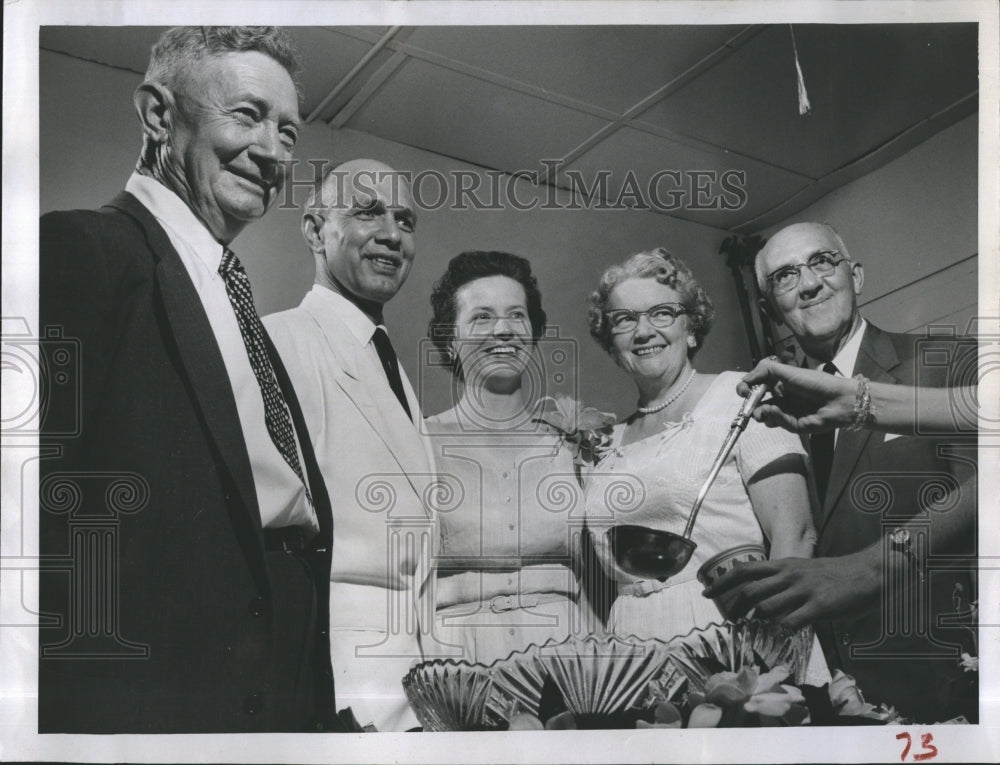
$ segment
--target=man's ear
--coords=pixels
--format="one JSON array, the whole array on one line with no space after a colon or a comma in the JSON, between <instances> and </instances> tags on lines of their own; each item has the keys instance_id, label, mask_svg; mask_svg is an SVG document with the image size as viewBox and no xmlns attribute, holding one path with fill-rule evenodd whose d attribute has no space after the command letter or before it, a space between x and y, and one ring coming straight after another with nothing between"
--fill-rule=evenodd
<instances>
[{"instance_id":1,"label":"man's ear","mask_svg":"<svg viewBox=\"0 0 1000 765\"><path fill-rule=\"evenodd\" d=\"M145 81L136 90L133 97L134 104L144 132L148 139L158 144L165 143L173 126L175 103L171 92L163 86L157 83Z\"/></svg>"},{"instance_id":2,"label":"man's ear","mask_svg":"<svg viewBox=\"0 0 1000 765\"><path fill-rule=\"evenodd\" d=\"M860 295L862 290L864 279L864 271L861 263L853 262L851 264L851 272L854 291L855 295Z\"/></svg>"},{"instance_id":3,"label":"man's ear","mask_svg":"<svg viewBox=\"0 0 1000 765\"><path fill-rule=\"evenodd\" d=\"M776 324L780 326L784 323L776 311L772 310L769 301L765 298L760 298L758 301L758 305L763 315L767 317Z\"/></svg>"},{"instance_id":4,"label":"man's ear","mask_svg":"<svg viewBox=\"0 0 1000 765\"><path fill-rule=\"evenodd\" d=\"M318 214L311 212L307 212L303 214L301 221L301 229L303 236L312 252L320 251L324 248L322 230L324 219Z\"/></svg>"}]
</instances>

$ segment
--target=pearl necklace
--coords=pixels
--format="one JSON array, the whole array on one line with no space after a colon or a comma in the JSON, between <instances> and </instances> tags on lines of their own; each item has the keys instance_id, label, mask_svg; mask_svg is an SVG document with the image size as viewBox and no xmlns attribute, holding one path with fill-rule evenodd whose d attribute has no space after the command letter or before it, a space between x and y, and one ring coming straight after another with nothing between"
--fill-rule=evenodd
<instances>
[{"instance_id":1,"label":"pearl necklace","mask_svg":"<svg viewBox=\"0 0 1000 765\"><path fill-rule=\"evenodd\" d=\"M679 389L665 401L655 405L647 407L637 407L637 412L641 414L652 414L660 411L664 409L680 397L691 383L696 374L696 370L692 369L690 374L687 379Z\"/></svg>"}]
</instances>

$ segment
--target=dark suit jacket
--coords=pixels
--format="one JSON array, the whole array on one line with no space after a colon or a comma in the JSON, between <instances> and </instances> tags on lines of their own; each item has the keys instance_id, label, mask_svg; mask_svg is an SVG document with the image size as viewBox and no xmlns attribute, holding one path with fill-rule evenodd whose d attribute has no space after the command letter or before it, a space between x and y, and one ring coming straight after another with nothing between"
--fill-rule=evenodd
<instances>
[{"instance_id":1,"label":"dark suit jacket","mask_svg":"<svg viewBox=\"0 0 1000 765\"><path fill-rule=\"evenodd\" d=\"M868 701L891 703L911 720L926 722L942 721L961 713L974 716L974 678L959 668L959 650L970 650L968 629L940 624L940 619L955 612L954 597L958 585L966 604L974 599L975 531L971 529L968 539L957 549L945 549L928 534L925 542L916 540L918 557L927 557L926 587L916 586L905 598L891 581L881 605L860 616L816 625L829 664L854 676ZM949 449L969 439L922 436L893 437L867 430L855 432L839 430L827 493L817 521L817 557L838 556L856 552L884 538L885 534L910 519L929 519L928 512L938 512L934 504L976 469L974 463L946 456ZM954 378L976 347L968 342L885 332L869 324L863 339L854 371L873 381L939 387L960 382ZM960 558L958 568L938 568L936 563ZM965 491L956 501L976 503L975 494ZM975 457L970 449L963 454Z\"/></svg>"},{"instance_id":2,"label":"dark suit jacket","mask_svg":"<svg viewBox=\"0 0 1000 765\"><path fill-rule=\"evenodd\" d=\"M149 211L127 192L99 211L57 212L42 217L40 251L40 325L50 331L45 345L70 344L79 358L72 385L47 384L42 444L55 446L62 454L41 461L41 549L49 571L42 574L39 685L39 732L197 732L313 730L324 724L335 727L328 630L328 586L333 522L326 490L291 384L272 346L270 355L299 436L321 529L302 556L266 549L249 459L227 373L207 317L179 256Z\"/></svg>"}]
</instances>

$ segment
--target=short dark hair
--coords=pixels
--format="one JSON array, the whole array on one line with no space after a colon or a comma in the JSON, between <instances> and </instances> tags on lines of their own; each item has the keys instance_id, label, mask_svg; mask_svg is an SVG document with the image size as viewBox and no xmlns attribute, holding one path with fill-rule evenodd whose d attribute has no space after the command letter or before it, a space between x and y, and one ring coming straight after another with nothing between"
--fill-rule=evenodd
<instances>
[{"instance_id":1,"label":"short dark hair","mask_svg":"<svg viewBox=\"0 0 1000 765\"><path fill-rule=\"evenodd\" d=\"M431 296L431 303L433 315L428 327L428 336L439 350L450 359L453 372L462 375L456 360L448 354L450 343L454 339L457 310L456 294L461 287L477 279L492 276L505 276L517 281L524 289L533 342L537 342L544 332L546 323L546 314L542 307L540 291L528 260L518 255L496 251L466 251L452 258L443 274L434 285Z\"/></svg>"},{"instance_id":2,"label":"short dark hair","mask_svg":"<svg viewBox=\"0 0 1000 765\"><path fill-rule=\"evenodd\" d=\"M688 349L688 357L692 358L710 330L714 314L713 304L705 291L685 262L661 247L631 255L622 264L609 267L602 275L597 289L591 294L588 314L590 333L606 352L613 353L613 343L611 330L605 316L610 295L617 285L631 278L653 278L679 293L688 316L688 324L695 341L694 347Z\"/></svg>"},{"instance_id":3,"label":"short dark hair","mask_svg":"<svg viewBox=\"0 0 1000 765\"><path fill-rule=\"evenodd\" d=\"M295 48L289 33L280 27L266 26L191 26L170 28L163 33L153 47L145 76L146 80L159 83L173 89L178 89L194 64L206 56L237 52L257 51L268 56L285 68L294 83L300 68Z\"/></svg>"}]
</instances>

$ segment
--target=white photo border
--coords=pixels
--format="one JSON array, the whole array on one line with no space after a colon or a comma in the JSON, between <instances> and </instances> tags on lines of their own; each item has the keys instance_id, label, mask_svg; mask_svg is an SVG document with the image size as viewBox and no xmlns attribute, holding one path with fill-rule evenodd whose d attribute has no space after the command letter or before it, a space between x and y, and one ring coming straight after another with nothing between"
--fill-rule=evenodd
<instances>
[{"instance_id":1,"label":"white photo border","mask_svg":"<svg viewBox=\"0 0 1000 765\"><path fill-rule=\"evenodd\" d=\"M128 0L21 0L4 6L3 138L3 316L37 317L37 269L39 194L38 161L38 27L44 25L149 25L247 23L354 25L655 24L731 24L773 22L818 23L892 23L978 21L980 33L979 150L979 314L1000 317L1000 201L998 139L998 10L996 2L758 2L734 0L723 2L385 2L180 0L168 3ZM16 627L0 630L0 752L6 761L250 762L351 763L414 762L484 763L497 762L899 762L903 746L896 735L908 730L916 743L929 726L796 729L748 729L601 731L553 731L545 733L391 734L273 734L173 736L36 734L37 631ZM981 724L973 726L933 726L937 762L1000 761L1000 677L997 633L989 632L1000 625L1000 566L985 563L1000 560L1000 513L995 512L1000 489L996 439L980 439L980 509ZM23 487L4 443L2 536L3 552L9 555L13 527L37 528L37 493L23 492L36 500L20 506ZM37 593L23 593L0 587L0 614L16 597L37 605ZM988 408L1000 400L1000 390L982 390L979 400Z\"/></svg>"}]
</instances>

